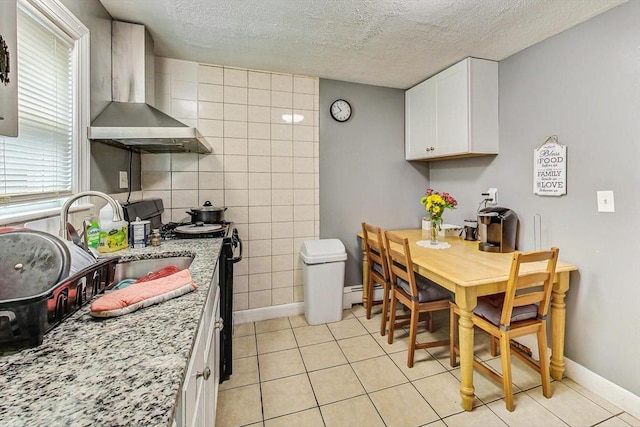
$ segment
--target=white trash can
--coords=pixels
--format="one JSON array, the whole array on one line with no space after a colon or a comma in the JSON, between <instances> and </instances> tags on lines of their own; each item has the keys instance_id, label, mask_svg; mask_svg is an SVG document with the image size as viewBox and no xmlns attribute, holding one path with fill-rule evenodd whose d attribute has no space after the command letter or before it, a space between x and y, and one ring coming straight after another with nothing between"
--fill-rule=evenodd
<instances>
[{"instance_id":1,"label":"white trash can","mask_svg":"<svg viewBox=\"0 0 640 427\"><path fill-rule=\"evenodd\" d=\"M347 256L343 243L338 239L322 239L302 242L301 257L304 263L303 270L304 299L305 315L308 325L314 325L333 322L342 320L345 264Z\"/></svg>"}]
</instances>

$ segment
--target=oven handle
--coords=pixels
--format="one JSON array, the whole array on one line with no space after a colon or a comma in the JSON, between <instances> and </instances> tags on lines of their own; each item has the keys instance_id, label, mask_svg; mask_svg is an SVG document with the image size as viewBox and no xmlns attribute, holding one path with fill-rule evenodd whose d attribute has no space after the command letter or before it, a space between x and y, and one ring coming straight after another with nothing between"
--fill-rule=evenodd
<instances>
[{"instance_id":1,"label":"oven handle","mask_svg":"<svg viewBox=\"0 0 640 427\"><path fill-rule=\"evenodd\" d=\"M231 239L233 247L235 247L239 246L239 255L230 259L230 262L235 263L236 263L242 260L243 252L243 243L238 234L238 230L234 228Z\"/></svg>"}]
</instances>

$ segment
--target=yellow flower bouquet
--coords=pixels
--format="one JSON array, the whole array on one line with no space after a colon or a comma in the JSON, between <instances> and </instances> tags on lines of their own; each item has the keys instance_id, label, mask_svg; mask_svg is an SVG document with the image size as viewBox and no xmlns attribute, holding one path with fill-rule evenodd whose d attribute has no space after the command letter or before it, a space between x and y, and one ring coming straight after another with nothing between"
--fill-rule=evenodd
<instances>
[{"instance_id":1,"label":"yellow flower bouquet","mask_svg":"<svg viewBox=\"0 0 640 427\"><path fill-rule=\"evenodd\" d=\"M457 202L455 198L448 193L444 192L440 193L434 191L433 189L429 188L425 193L420 202L424 205L431 222L431 240L432 244L437 244L437 235L441 228L442 222L442 217L445 209L449 209L452 210L456 208Z\"/></svg>"}]
</instances>

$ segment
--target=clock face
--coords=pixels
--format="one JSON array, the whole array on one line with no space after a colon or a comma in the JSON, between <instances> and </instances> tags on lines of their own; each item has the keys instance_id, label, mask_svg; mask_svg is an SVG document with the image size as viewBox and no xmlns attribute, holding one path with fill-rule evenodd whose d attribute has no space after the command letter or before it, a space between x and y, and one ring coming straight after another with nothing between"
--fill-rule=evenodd
<instances>
[{"instance_id":1,"label":"clock face","mask_svg":"<svg viewBox=\"0 0 640 427\"><path fill-rule=\"evenodd\" d=\"M346 100L340 99L335 101L331 104L330 111L332 118L339 122L345 122L350 118L352 111L350 104Z\"/></svg>"}]
</instances>

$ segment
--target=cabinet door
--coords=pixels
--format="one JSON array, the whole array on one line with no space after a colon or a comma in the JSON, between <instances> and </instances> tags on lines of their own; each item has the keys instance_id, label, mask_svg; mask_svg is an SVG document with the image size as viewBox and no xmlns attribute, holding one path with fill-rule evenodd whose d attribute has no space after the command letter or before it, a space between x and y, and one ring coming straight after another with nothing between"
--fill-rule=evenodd
<instances>
[{"instance_id":1,"label":"cabinet door","mask_svg":"<svg viewBox=\"0 0 640 427\"><path fill-rule=\"evenodd\" d=\"M189 360L186 375L178 405L176 420L177 427L188 427L213 426L215 422L215 415L219 378L220 294L218 283L218 271L216 267L207 295L195 340L191 356Z\"/></svg>"},{"instance_id":2,"label":"cabinet door","mask_svg":"<svg viewBox=\"0 0 640 427\"><path fill-rule=\"evenodd\" d=\"M189 427L203 425L203 412L202 408L203 394L203 380L201 375L205 368L204 358L202 356L205 350L206 340L203 336L205 326L201 323L197 334L195 343L183 386L180 404L181 409L179 413L182 421L179 425Z\"/></svg>"},{"instance_id":3,"label":"cabinet door","mask_svg":"<svg viewBox=\"0 0 640 427\"><path fill-rule=\"evenodd\" d=\"M436 156L444 156L469 153L469 103L468 60L465 60L436 75L437 123L436 149L432 154Z\"/></svg>"},{"instance_id":4,"label":"cabinet door","mask_svg":"<svg viewBox=\"0 0 640 427\"><path fill-rule=\"evenodd\" d=\"M429 156L435 149L436 127L436 87L434 79L429 79L406 91L405 94L405 159L409 160L422 159Z\"/></svg>"}]
</instances>

